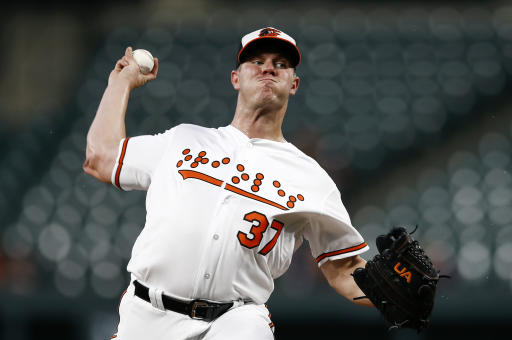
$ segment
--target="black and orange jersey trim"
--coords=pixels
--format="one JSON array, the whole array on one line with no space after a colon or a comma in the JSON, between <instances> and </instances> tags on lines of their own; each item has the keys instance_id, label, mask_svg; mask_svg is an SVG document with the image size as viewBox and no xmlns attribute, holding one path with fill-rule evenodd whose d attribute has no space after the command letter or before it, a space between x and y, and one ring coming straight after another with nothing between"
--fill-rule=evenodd
<instances>
[{"instance_id":1,"label":"black and orange jersey trim","mask_svg":"<svg viewBox=\"0 0 512 340\"><path fill-rule=\"evenodd\" d=\"M364 242L360 244L352 247L321 254L316 259L316 263L318 263L324 259L328 257L344 254L359 250L366 247L368 245Z\"/></svg>"},{"instance_id":2,"label":"black and orange jersey trim","mask_svg":"<svg viewBox=\"0 0 512 340\"><path fill-rule=\"evenodd\" d=\"M125 156L128 142L130 138L131 137L126 137L124 141L118 163L114 181L115 186L122 190L120 183L120 175L123 164L123 163Z\"/></svg>"}]
</instances>

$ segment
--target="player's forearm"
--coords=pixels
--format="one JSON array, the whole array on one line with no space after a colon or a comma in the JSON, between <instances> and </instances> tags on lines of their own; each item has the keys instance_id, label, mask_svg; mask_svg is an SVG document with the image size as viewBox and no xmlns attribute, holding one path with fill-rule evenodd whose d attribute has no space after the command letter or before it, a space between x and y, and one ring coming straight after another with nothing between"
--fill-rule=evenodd
<instances>
[{"instance_id":1,"label":"player's forearm","mask_svg":"<svg viewBox=\"0 0 512 340\"><path fill-rule=\"evenodd\" d=\"M321 270L331 286L333 288L341 295L356 304L370 307L374 307L370 300L366 299L354 300L354 298L360 297L365 295L357 285L354 280L351 274L355 271L356 268L360 268L365 266L366 261L359 256L355 256L347 258L333 261L328 261L321 266Z\"/></svg>"},{"instance_id":2,"label":"player's forearm","mask_svg":"<svg viewBox=\"0 0 512 340\"><path fill-rule=\"evenodd\" d=\"M130 92L130 88L129 84L121 79L117 79L117 81L109 83L104 93L100 103L95 117L87 135L86 161L84 165L84 171L105 182L110 181L110 176L121 139L126 137L125 118Z\"/></svg>"},{"instance_id":3,"label":"player's forearm","mask_svg":"<svg viewBox=\"0 0 512 340\"><path fill-rule=\"evenodd\" d=\"M337 292L345 297L352 302L359 305L370 307L374 307L373 303L369 299L365 298L356 300L353 299L356 298L366 296L357 285L354 280L352 276L348 277L344 274L342 278L341 276L335 283L334 288Z\"/></svg>"},{"instance_id":4,"label":"player's forearm","mask_svg":"<svg viewBox=\"0 0 512 340\"><path fill-rule=\"evenodd\" d=\"M88 133L87 143L105 145L118 144L121 139L126 137L125 122L125 116L128 104L129 96L131 90L129 84L121 79L117 81L109 84L104 93L100 103L95 117Z\"/></svg>"}]
</instances>

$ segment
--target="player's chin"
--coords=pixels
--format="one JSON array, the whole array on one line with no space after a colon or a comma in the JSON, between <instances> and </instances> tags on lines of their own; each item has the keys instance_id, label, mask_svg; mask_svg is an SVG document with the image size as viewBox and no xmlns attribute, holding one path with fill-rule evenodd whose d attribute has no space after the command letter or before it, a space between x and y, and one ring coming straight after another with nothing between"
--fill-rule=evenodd
<instances>
[{"instance_id":1,"label":"player's chin","mask_svg":"<svg viewBox=\"0 0 512 340\"><path fill-rule=\"evenodd\" d=\"M277 98L274 96L270 97L261 97L259 101L259 107L263 109L271 111L278 110L283 106L281 101Z\"/></svg>"},{"instance_id":2,"label":"player's chin","mask_svg":"<svg viewBox=\"0 0 512 340\"><path fill-rule=\"evenodd\" d=\"M263 102L269 102L269 103L277 101L277 97L273 90L271 89L263 89L260 93L259 99Z\"/></svg>"}]
</instances>

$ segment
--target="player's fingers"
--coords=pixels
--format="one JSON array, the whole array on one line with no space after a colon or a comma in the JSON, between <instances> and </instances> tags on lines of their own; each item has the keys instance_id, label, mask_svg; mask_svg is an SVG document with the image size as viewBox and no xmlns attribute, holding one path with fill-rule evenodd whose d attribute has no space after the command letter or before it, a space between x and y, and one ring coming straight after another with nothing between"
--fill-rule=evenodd
<instances>
[{"instance_id":1,"label":"player's fingers","mask_svg":"<svg viewBox=\"0 0 512 340\"><path fill-rule=\"evenodd\" d=\"M125 56L123 56L121 60L121 64L122 62L123 66L127 66L129 65L129 61L127 57Z\"/></svg>"},{"instance_id":2,"label":"player's fingers","mask_svg":"<svg viewBox=\"0 0 512 340\"><path fill-rule=\"evenodd\" d=\"M151 72L150 73L151 77L152 75L152 79L155 79L157 75L159 66L159 63L158 58L154 58L154 66Z\"/></svg>"},{"instance_id":3,"label":"player's fingers","mask_svg":"<svg viewBox=\"0 0 512 340\"><path fill-rule=\"evenodd\" d=\"M156 79L157 74L158 70L158 59L156 58L154 58L154 65L152 71L149 73L144 75L146 81L151 81L155 79Z\"/></svg>"},{"instance_id":4,"label":"player's fingers","mask_svg":"<svg viewBox=\"0 0 512 340\"><path fill-rule=\"evenodd\" d=\"M133 52L132 47L128 46L125 52L125 56L122 58L126 58L129 62L135 62L135 60L133 56Z\"/></svg>"},{"instance_id":5,"label":"player's fingers","mask_svg":"<svg viewBox=\"0 0 512 340\"><path fill-rule=\"evenodd\" d=\"M114 69L118 71L119 71L126 65L123 65L123 63L122 59L119 59L116 63Z\"/></svg>"}]
</instances>

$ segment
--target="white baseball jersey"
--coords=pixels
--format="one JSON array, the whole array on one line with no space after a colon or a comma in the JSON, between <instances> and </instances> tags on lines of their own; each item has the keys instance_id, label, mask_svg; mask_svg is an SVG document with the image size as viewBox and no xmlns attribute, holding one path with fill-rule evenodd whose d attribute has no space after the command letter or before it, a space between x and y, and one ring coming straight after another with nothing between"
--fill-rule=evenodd
<instances>
[{"instance_id":1,"label":"white baseball jersey","mask_svg":"<svg viewBox=\"0 0 512 340\"><path fill-rule=\"evenodd\" d=\"M134 245L128 271L143 283L162 290L168 295L184 299L202 298L217 301L248 299L260 304L266 302L273 290L273 280L283 274L289 266L294 252L305 238L309 243L313 255L319 265L330 259L338 259L358 254L368 250L367 244L352 225L335 183L317 163L290 143L248 137L232 125L216 129L187 124L181 124L159 135L128 138L121 141L118 156L112 174L112 183L122 190L147 190L146 205L147 214L145 226Z\"/></svg>"}]
</instances>

